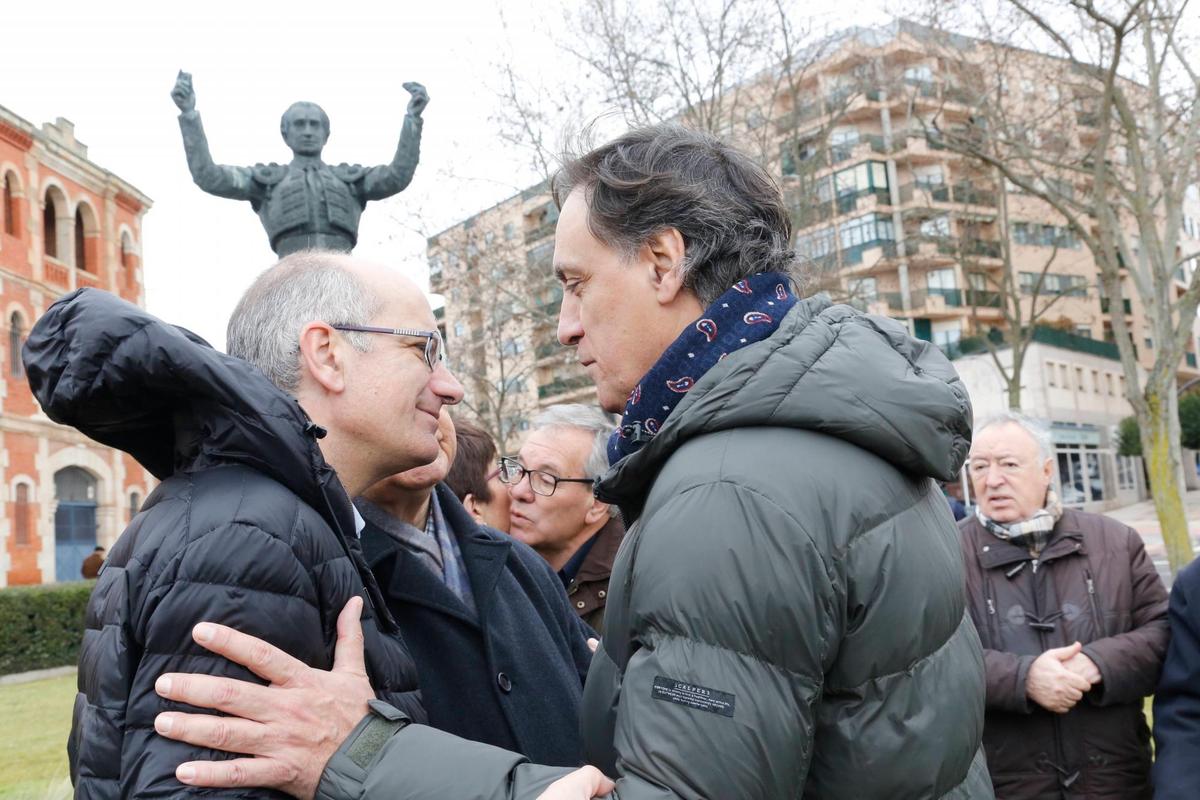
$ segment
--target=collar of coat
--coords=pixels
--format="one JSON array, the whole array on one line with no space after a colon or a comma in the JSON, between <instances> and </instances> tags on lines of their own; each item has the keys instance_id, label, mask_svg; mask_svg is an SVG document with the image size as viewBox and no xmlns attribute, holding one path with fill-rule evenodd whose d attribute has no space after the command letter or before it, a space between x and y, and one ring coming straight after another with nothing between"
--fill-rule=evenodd
<instances>
[{"instance_id":1,"label":"collar of coat","mask_svg":"<svg viewBox=\"0 0 1200 800\"><path fill-rule=\"evenodd\" d=\"M987 570L1009 567L1035 559L1027 548L998 539L983 527L975 517L970 517L965 523L975 529L977 534L973 539L977 557L981 566ZM1047 544L1037 559L1041 563L1051 562L1060 558L1077 554L1086 554L1087 550L1081 526L1075 512L1065 508L1061 517L1052 531Z\"/></svg>"},{"instance_id":2,"label":"collar of coat","mask_svg":"<svg viewBox=\"0 0 1200 800\"><path fill-rule=\"evenodd\" d=\"M625 532L624 526L618 516L613 516L597 533L594 543L575 576L575 582L582 583L606 579L610 577L615 559Z\"/></svg>"}]
</instances>

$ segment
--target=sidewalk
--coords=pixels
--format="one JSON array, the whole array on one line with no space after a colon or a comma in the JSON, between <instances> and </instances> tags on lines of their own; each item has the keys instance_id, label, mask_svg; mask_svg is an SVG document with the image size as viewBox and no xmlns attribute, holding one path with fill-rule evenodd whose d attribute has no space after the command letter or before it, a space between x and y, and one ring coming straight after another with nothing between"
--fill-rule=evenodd
<instances>
[{"instance_id":1,"label":"sidewalk","mask_svg":"<svg viewBox=\"0 0 1200 800\"><path fill-rule=\"evenodd\" d=\"M1138 530L1142 537L1148 552L1166 583L1170 586L1170 577L1161 530L1152 501L1148 500L1104 513L1108 516ZM1200 553L1200 490L1192 490L1185 495L1185 509L1194 550Z\"/></svg>"}]
</instances>

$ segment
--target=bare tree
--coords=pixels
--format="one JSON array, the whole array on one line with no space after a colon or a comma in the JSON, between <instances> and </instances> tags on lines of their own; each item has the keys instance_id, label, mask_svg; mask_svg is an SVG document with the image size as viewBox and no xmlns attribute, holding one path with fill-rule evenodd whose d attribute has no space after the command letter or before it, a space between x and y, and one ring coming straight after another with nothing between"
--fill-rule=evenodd
<instances>
[{"instance_id":1,"label":"bare tree","mask_svg":"<svg viewBox=\"0 0 1200 800\"><path fill-rule=\"evenodd\" d=\"M1187 0L1072 0L1064 5L1046 0L1000 0L998 6L965 0L954 7L967 13L952 25L1004 46L976 48L991 81L980 105L988 110L974 124L955 127L932 123L945 145L997 170L1013 186L1045 203L1089 250L1099 270L1101 287L1112 308L1111 330L1120 354L1128 397L1139 423L1153 497L1172 570L1178 570L1194 557L1184 510L1176 376L1193 332L1200 295L1200 274L1181 269L1194 254L1183 251L1180 235L1186 191L1200 179L1200 75L1194 65L1195 43L1182 32L1189 13ZM1135 336L1122 309L1129 284L1141 301L1154 358L1140 358ZM939 3L939 16L946 25L948 4Z\"/></svg>"}]
</instances>

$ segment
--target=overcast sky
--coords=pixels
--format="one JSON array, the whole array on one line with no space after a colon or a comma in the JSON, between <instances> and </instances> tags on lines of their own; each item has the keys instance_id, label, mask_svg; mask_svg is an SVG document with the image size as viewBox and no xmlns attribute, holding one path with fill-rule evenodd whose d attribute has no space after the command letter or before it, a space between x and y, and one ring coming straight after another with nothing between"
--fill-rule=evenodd
<instances>
[{"instance_id":1,"label":"overcast sky","mask_svg":"<svg viewBox=\"0 0 1200 800\"><path fill-rule=\"evenodd\" d=\"M330 115L332 132L324 160L372 165L391 161L409 97L400 84L412 80L424 83L430 93L419 169L409 190L386 202L370 204L363 216L357 253L396 265L427 286L423 236L411 230L413 209L431 233L506 197L530 182L519 155L501 145L494 135L494 63L515 58L527 69L564 70L563 58L544 31L545 21L560 18L560 3L535 0L504 4L505 30L495 0L432 3L328 2L317 4L216 0L198 3L59 1L54 3L6 3L0 52L0 104L37 125L60 116L71 119L92 160L127 180L151 197L155 205L143 218L143 249L148 309L223 346L225 322L238 297L255 275L275 260L250 204L212 197L195 188L188 172L170 91L179 68L190 72L213 156L218 163L242 165L291 159L278 131L279 116L291 102L303 99L320 103Z\"/></svg>"}]
</instances>

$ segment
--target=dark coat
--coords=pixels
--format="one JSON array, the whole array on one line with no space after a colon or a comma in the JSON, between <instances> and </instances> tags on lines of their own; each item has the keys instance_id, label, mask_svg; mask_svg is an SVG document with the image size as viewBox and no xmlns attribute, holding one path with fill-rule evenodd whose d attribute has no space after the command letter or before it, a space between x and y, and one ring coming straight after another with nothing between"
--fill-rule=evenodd
<instances>
[{"instance_id":1,"label":"dark coat","mask_svg":"<svg viewBox=\"0 0 1200 800\"><path fill-rule=\"evenodd\" d=\"M93 579L97 577L104 562L104 554L98 552L94 552L88 556L84 560L81 567L81 574L84 579Z\"/></svg>"},{"instance_id":2,"label":"dark coat","mask_svg":"<svg viewBox=\"0 0 1200 800\"><path fill-rule=\"evenodd\" d=\"M597 533L593 544L575 576L567 586L567 594L577 614L598 634L603 634L605 609L613 563L625 534L624 526L619 516L612 516Z\"/></svg>"},{"instance_id":3,"label":"dark coat","mask_svg":"<svg viewBox=\"0 0 1200 800\"><path fill-rule=\"evenodd\" d=\"M63 296L34 326L22 354L30 385L49 418L129 453L162 481L113 547L87 607L68 756L77 798L209 796L213 791L179 784L173 772L184 761L221 759L229 755L162 738L153 731L157 713L186 707L160 699L152 685L165 672L194 672L263 682L245 669L208 652L192 641L191 628L200 621L223 623L274 644L310 666L331 668L338 614L354 594L367 595L363 624L368 672L379 695L417 719L425 719L416 690L416 669L385 609L377 587L356 543L351 502L314 441L314 428L296 403L247 363L217 352L193 334L169 325L104 291L85 289ZM237 797L280 797L268 790L244 790Z\"/></svg>"},{"instance_id":4,"label":"dark coat","mask_svg":"<svg viewBox=\"0 0 1200 800\"><path fill-rule=\"evenodd\" d=\"M1144 698L1154 692L1168 639L1166 591L1136 531L1108 517L1066 509L1037 560L1025 549L993 537L973 515L960 523L971 611L983 642L987 669L987 712L984 741L997 798L1019 800L1074 798L1133 800L1150 797L1150 744L1143 709ZM1041 708L1026 696L1027 671L1037 656L1049 649L1068 646L1077 641L1102 674L1102 681L1063 716Z\"/></svg>"},{"instance_id":5,"label":"dark coat","mask_svg":"<svg viewBox=\"0 0 1200 800\"><path fill-rule=\"evenodd\" d=\"M592 655L586 640L592 634L572 611L557 575L534 550L502 533L476 524L448 488L441 484L435 489L446 521L457 537L479 615L473 615L443 581L385 532L368 523L363 532L363 548L418 666L422 697L432 725L444 731L518 752L539 763L575 767L583 762L578 720L582 687Z\"/></svg>"},{"instance_id":6,"label":"dark coat","mask_svg":"<svg viewBox=\"0 0 1200 800\"><path fill-rule=\"evenodd\" d=\"M1159 684L1154 699L1154 734L1156 746L1154 768L1155 800L1193 800L1200 796L1200 561L1194 561L1176 576L1170 595L1169 614L1171 637Z\"/></svg>"},{"instance_id":7,"label":"dark coat","mask_svg":"<svg viewBox=\"0 0 1200 800\"><path fill-rule=\"evenodd\" d=\"M697 380L649 443L614 466L599 483L598 497L618 504L630 527L613 566L603 639L587 676L581 717L586 759L614 777L619 800L935 799L988 800L993 797L981 746L984 718L984 664L980 644L966 606L959 538L938 481L954 478L968 450L972 419L967 392L943 354L933 345L909 337L901 324L815 298L797 304L770 337L730 354ZM501 751L470 748L414 724L390 739L365 775L341 752L326 765L321 800L423 797L534 800L554 774Z\"/></svg>"}]
</instances>

